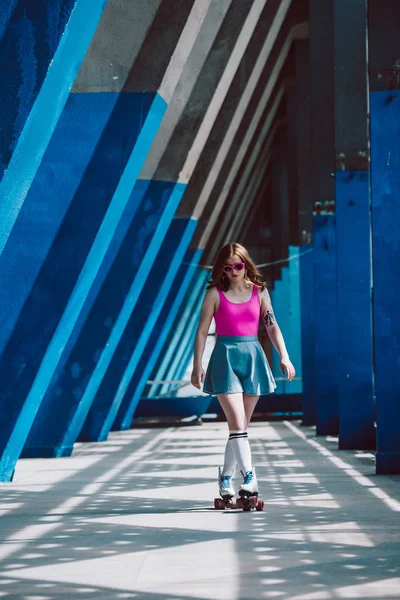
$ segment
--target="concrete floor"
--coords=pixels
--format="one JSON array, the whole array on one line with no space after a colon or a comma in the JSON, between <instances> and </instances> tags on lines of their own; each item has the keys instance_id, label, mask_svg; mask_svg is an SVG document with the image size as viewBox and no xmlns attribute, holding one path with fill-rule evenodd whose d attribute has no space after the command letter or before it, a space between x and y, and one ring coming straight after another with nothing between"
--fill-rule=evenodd
<instances>
[{"instance_id":1,"label":"concrete floor","mask_svg":"<svg viewBox=\"0 0 400 600\"><path fill-rule=\"evenodd\" d=\"M18 464L14 483L0 485L0 598L33 600L137 598L145 600L212 599L224 600L270 598L298 600L322 600L334 598L381 599L400 599L400 477L375 477L374 456L367 453L337 452L335 439L315 438L313 428L302 428L292 423L253 423L251 430L253 454L266 507L264 512L216 511L212 508L216 489L216 469L221 459L226 437L225 425L220 423L201 426L159 430L135 430L112 434L106 443L78 445L73 457L53 460L21 460Z\"/></svg>"}]
</instances>

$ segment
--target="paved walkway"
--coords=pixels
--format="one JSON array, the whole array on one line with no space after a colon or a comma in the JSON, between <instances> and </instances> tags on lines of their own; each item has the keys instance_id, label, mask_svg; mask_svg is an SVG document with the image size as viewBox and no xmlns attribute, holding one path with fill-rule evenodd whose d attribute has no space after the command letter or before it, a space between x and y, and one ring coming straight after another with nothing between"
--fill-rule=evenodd
<instances>
[{"instance_id":1,"label":"paved walkway","mask_svg":"<svg viewBox=\"0 0 400 600\"><path fill-rule=\"evenodd\" d=\"M264 512L215 511L212 507L216 489L216 468L221 459L226 437L225 424L162 430L136 430L112 434L107 443L78 445L73 457L53 460L23 460L19 462L14 483L0 485L0 598L35 600L66 598L71 600L133 598L148 600L223 600L271 598L298 600L322 600L334 598L381 599L400 599L400 477L375 477L373 455L363 453L337 452L335 440L315 438L312 428L301 428L295 423L255 423L250 430L253 452L266 508Z\"/></svg>"}]
</instances>

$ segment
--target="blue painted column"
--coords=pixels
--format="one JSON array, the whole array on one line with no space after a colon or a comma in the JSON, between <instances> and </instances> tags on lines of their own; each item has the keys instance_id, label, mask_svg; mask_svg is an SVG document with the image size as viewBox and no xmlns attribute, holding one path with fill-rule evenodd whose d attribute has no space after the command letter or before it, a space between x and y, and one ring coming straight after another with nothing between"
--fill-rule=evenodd
<instances>
[{"instance_id":1,"label":"blue painted column","mask_svg":"<svg viewBox=\"0 0 400 600\"><path fill-rule=\"evenodd\" d=\"M338 372L337 378L340 416L339 449L375 449L372 342L371 261L371 226L368 121L367 60L366 20L367 16L367 0L354 0L350 9L347 0L335 0L333 7L334 40L335 130L336 174L335 178L337 281Z\"/></svg>"},{"instance_id":2,"label":"blue painted column","mask_svg":"<svg viewBox=\"0 0 400 600\"><path fill-rule=\"evenodd\" d=\"M157 320L163 309L169 310L164 304L189 245L197 223L194 219L180 219L173 220L151 270L136 307L125 327L124 335L121 339L98 389L82 429L80 439L102 441L106 439L121 405ZM131 407L129 397L125 406L125 417L129 423L132 419L134 407ZM138 328L138 323L144 324Z\"/></svg>"},{"instance_id":3,"label":"blue painted column","mask_svg":"<svg viewBox=\"0 0 400 600\"><path fill-rule=\"evenodd\" d=\"M2 253L39 167L63 110L73 84L100 19L107 0L53 0L49 2L27 2L23 0L13 0L5 3L0 7L1 22L0 31L0 77L3 84L0 88L0 118L2 125L2 134L0 138L0 198L0 254Z\"/></svg>"},{"instance_id":4,"label":"blue painted column","mask_svg":"<svg viewBox=\"0 0 400 600\"><path fill-rule=\"evenodd\" d=\"M377 437L376 474L400 474L400 414L399 403L400 377L400 318L398 304L400 293L400 279L397 258L400 254L400 157L399 150L400 128L400 90L387 90L371 92L371 156L372 178L372 211L374 286L374 350L376 374L376 403Z\"/></svg>"},{"instance_id":5,"label":"blue painted column","mask_svg":"<svg viewBox=\"0 0 400 600\"><path fill-rule=\"evenodd\" d=\"M317 420L316 411L315 359L315 331L314 282L314 249L308 245L302 245L299 250L301 254L300 259L300 287L301 309L301 324L302 336L301 345L302 367L303 401L303 413L302 424L306 426L315 425Z\"/></svg>"},{"instance_id":6,"label":"blue painted column","mask_svg":"<svg viewBox=\"0 0 400 600\"><path fill-rule=\"evenodd\" d=\"M335 215L328 215L314 216L314 229L313 233L314 243L314 300L315 322L315 379L317 418L317 435L337 435L339 431L338 373L338 350L336 280L336 220Z\"/></svg>"},{"instance_id":7,"label":"blue painted column","mask_svg":"<svg viewBox=\"0 0 400 600\"><path fill-rule=\"evenodd\" d=\"M375 449L372 341L371 267L371 254L370 191L369 172L355 171L348 172L342 171L336 173L337 306L338 330L338 389L340 416L339 449Z\"/></svg>"},{"instance_id":8,"label":"blue painted column","mask_svg":"<svg viewBox=\"0 0 400 600\"><path fill-rule=\"evenodd\" d=\"M400 90L398 71L398 58L400 54L398 2L369 0L369 28L371 143L372 218L373 278L373 314L377 439L376 474L400 474L400 414L399 401L400 379L400 314L399 310L400 280L399 262L400 248Z\"/></svg>"},{"instance_id":9,"label":"blue painted column","mask_svg":"<svg viewBox=\"0 0 400 600\"><path fill-rule=\"evenodd\" d=\"M201 270L197 275L197 280L193 288L193 292L189 297L185 311L182 314L182 334L179 340L176 350L165 374L165 380L179 380L183 375L186 370L190 358L190 354L193 350L194 337L197 329L200 315L201 307L205 294L207 281L210 275L210 271ZM168 390L171 386L162 386L161 393Z\"/></svg>"},{"instance_id":10,"label":"blue painted column","mask_svg":"<svg viewBox=\"0 0 400 600\"><path fill-rule=\"evenodd\" d=\"M338 376L338 346L336 296L337 291L336 278L336 229L335 206L335 159L334 94L334 45L333 8L334 0L327 0L322 3L318 0L309 0L311 88L311 166L312 170L311 193L314 215L313 219L315 339L315 383L317 416L316 431L317 435L338 435L339 429Z\"/></svg>"},{"instance_id":11,"label":"blue painted column","mask_svg":"<svg viewBox=\"0 0 400 600\"><path fill-rule=\"evenodd\" d=\"M199 267L195 274L182 306L175 321L173 329L173 336L164 347L162 352L163 358L158 368L152 375L152 380L157 381L176 379L171 375L176 372L184 350L188 345L188 338L190 334L190 327L194 327L195 317L193 313L206 287L206 282L211 273ZM152 386L149 391L149 396L153 396L167 391L171 386L161 384L158 386Z\"/></svg>"},{"instance_id":12,"label":"blue painted column","mask_svg":"<svg viewBox=\"0 0 400 600\"><path fill-rule=\"evenodd\" d=\"M148 340L144 351L123 399L112 427L113 430L123 430L129 428L135 415L135 411L144 390L164 346L172 337L171 329L181 307L185 295L192 282L196 272L198 263L203 251L199 249L189 249L186 254L175 278L165 304L165 309L161 312Z\"/></svg>"}]
</instances>

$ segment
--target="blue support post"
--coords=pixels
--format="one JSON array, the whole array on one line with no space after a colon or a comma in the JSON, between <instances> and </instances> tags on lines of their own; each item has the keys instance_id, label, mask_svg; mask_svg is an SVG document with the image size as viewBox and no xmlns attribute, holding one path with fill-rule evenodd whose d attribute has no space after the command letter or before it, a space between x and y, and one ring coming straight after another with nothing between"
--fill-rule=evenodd
<instances>
[{"instance_id":1,"label":"blue support post","mask_svg":"<svg viewBox=\"0 0 400 600\"><path fill-rule=\"evenodd\" d=\"M400 296L400 273L398 262L400 251L400 158L399 150L400 130L400 90L395 90L371 91L371 158L372 180L372 207L374 302L374 351L376 374L376 405L377 439L376 470L377 474L400 474L400 418L399 401L400 379L400 313L398 300Z\"/></svg>"},{"instance_id":2,"label":"blue support post","mask_svg":"<svg viewBox=\"0 0 400 600\"><path fill-rule=\"evenodd\" d=\"M317 435L337 435L339 430L338 375L338 351L336 281L336 222L335 215L314 216L314 284L315 332L315 379L317 406Z\"/></svg>"},{"instance_id":3,"label":"blue support post","mask_svg":"<svg viewBox=\"0 0 400 600\"><path fill-rule=\"evenodd\" d=\"M314 297L314 263L313 248L308 245L300 246L300 284L301 306L301 327L302 335L301 342L302 364L303 402L303 413L302 424L306 426L315 425L317 420L316 411L316 387L315 382L316 378L315 365L315 320Z\"/></svg>"},{"instance_id":4,"label":"blue support post","mask_svg":"<svg viewBox=\"0 0 400 600\"><path fill-rule=\"evenodd\" d=\"M6 425L0 433L0 472L6 481L10 478L36 415L68 344L101 269L102 261L108 250L130 197L133 183L137 177L165 110L166 104L159 96L147 95L147 118L143 121L143 114L138 110L136 125L132 118L135 111L129 110L132 128L123 128L126 143L117 149L113 156L104 152L104 148L122 128L116 124L126 119L126 111L138 105L138 94L94 94L89 106L105 105L105 111L95 111L95 116L85 130L85 141L74 155L76 169L71 169L72 157L67 154L69 145L63 143L76 131L79 136L77 114L84 116L85 111L78 112L91 94L72 95L44 157L36 178L30 189L2 257L1 276L12 274L17 285L2 287L1 294L9 308L10 317L0 334L0 372L7 372L7 385L2 388L1 406ZM53 186L49 184L55 162L61 159L62 163L68 159L70 168L57 171L60 185L58 202L54 203ZM32 222L42 221L47 214L47 228L40 227L41 235L38 241L36 234L38 225L32 228ZM96 198L89 192L101 180L105 184L100 186ZM15 259L21 267L17 270L12 269ZM139 107L143 108L143 99L139 100ZM32 252L31 239L36 251ZM110 198L112 188L115 196Z\"/></svg>"},{"instance_id":5,"label":"blue support post","mask_svg":"<svg viewBox=\"0 0 400 600\"><path fill-rule=\"evenodd\" d=\"M8 84L0 87L0 118L2 125L2 134L0 140L0 196L2 200L0 207L0 254L2 253L32 184L68 98L71 89L105 7L107 0L53 0L49 3L18 1L12 0L7 7L1 7L2 18L0 54L2 59L0 65L0 79Z\"/></svg>"},{"instance_id":6,"label":"blue support post","mask_svg":"<svg viewBox=\"0 0 400 600\"><path fill-rule=\"evenodd\" d=\"M141 294L135 309L131 314L125 326L123 334L112 356L111 360L98 388L82 429L80 439L102 441L106 439L114 421L156 322L164 307L166 299L192 238L197 222L193 219L176 218L172 222L158 254L151 269L145 286ZM129 404L126 415L127 422L131 422L133 411Z\"/></svg>"},{"instance_id":7,"label":"blue support post","mask_svg":"<svg viewBox=\"0 0 400 600\"><path fill-rule=\"evenodd\" d=\"M367 0L354 0L350 11L348 0L334 0L333 5L334 55L334 108L336 169L335 178L337 298L338 361L337 381L340 419L339 449L375 449L372 343L371 268L371 226L368 121L367 41L366 36Z\"/></svg>"},{"instance_id":8,"label":"blue support post","mask_svg":"<svg viewBox=\"0 0 400 600\"><path fill-rule=\"evenodd\" d=\"M181 307L184 297L192 282L203 251L199 249L191 249L187 251L183 262L175 278L165 304L166 310L161 313L153 329L142 356L118 412L112 427L113 430L123 430L129 428L135 415L135 411L147 382L166 343L171 338L171 329ZM146 403L146 398L141 401Z\"/></svg>"},{"instance_id":9,"label":"blue support post","mask_svg":"<svg viewBox=\"0 0 400 600\"><path fill-rule=\"evenodd\" d=\"M184 344L186 348L190 318L194 319L193 312L194 308L197 304L202 293L204 293L206 282L210 273L202 269L198 268L180 313L175 322L174 335L171 341L169 341L163 352L164 356L163 360L158 369L154 374L153 379L159 381L172 379L171 372L177 369L175 367L177 356L181 357ZM154 396L168 391L169 386L165 385L160 385L155 388L151 387L148 396Z\"/></svg>"},{"instance_id":10,"label":"blue support post","mask_svg":"<svg viewBox=\"0 0 400 600\"><path fill-rule=\"evenodd\" d=\"M183 333L180 338L174 357L169 366L165 376L165 380L175 380L180 378L186 369L190 355L190 353L193 348L194 337L197 329L202 303L204 298L207 279L209 278L209 272L201 270L197 277L196 283L193 287L193 293L189 299L185 310L182 316L182 325ZM162 387L161 393L167 391L169 386Z\"/></svg>"},{"instance_id":11,"label":"blue support post","mask_svg":"<svg viewBox=\"0 0 400 600\"><path fill-rule=\"evenodd\" d=\"M375 442L372 343L371 267L370 180L369 171L351 172L336 172L336 242L337 264L338 365L339 369L337 375L340 418L339 449L375 449Z\"/></svg>"}]
</instances>

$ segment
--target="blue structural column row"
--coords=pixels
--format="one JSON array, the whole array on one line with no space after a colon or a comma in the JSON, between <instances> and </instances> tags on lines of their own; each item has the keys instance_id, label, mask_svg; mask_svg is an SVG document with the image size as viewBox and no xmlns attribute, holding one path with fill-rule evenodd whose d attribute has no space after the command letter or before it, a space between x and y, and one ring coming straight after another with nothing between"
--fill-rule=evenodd
<instances>
[{"instance_id":1,"label":"blue structural column row","mask_svg":"<svg viewBox=\"0 0 400 600\"><path fill-rule=\"evenodd\" d=\"M398 304L400 292L400 272L398 266L398 259L400 252L400 159L399 145L400 135L400 86L398 58L400 54L400 44L399 35L400 19L398 3L394 0L369 0L369 30L371 141L372 209L373 271L373 312L377 439L376 474L400 474L400 419L399 400L400 378L400 314Z\"/></svg>"},{"instance_id":2,"label":"blue structural column row","mask_svg":"<svg viewBox=\"0 0 400 600\"><path fill-rule=\"evenodd\" d=\"M110 71L101 83L107 91L99 92L90 84L93 74L85 64L79 78L79 93L70 94L10 235L2 257L1 276L12 274L16 259L25 276L17 275L19 286L9 285L3 293L11 317L0 341L0 373L7 374L7 383L2 389L1 406L4 422L0 435L0 478L10 480L17 459L33 426L26 449L27 455L57 455L69 451L62 434L54 444L53 417L58 414L60 429L71 424L89 408L121 335L121 323L129 319L129 310L139 297L145 280L179 203L184 187L170 182L137 180L167 107L167 102L158 91L193 3L188 2L172 24L166 39L154 29L154 39L143 30L139 34L145 38L137 56L129 46L121 59L126 71L126 79L115 92L105 79L114 80ZM99 293L114 285L124 308L121 315L110 310L95 331L106 332L106 347L90 346L82 362L74 359L77 343ZM146 75L146 92L131 85L135 72L140 82L144 58L157 57L159 68ZM109 269L126 263L128 255L137 283L116 277L117 272ZM134 219L142 242L132 255L132 244L125 238ZM115 28L107 32L109 13L104 11L102 32L112 47ZM159 10L172 19L171 7L161 2ZM126 3L123 8L128 11L132 8ZM157 10L157 2L149 10Z\"/></svg>"},{"instance_id":3,"label":"blue structural column row","mask_svg":"<svg viewBox=\"0 0 400 600\"><path fill-rule=\"evenodd\" d=\"M152 331L140 361L116 416L112 429L117 430L124 430L130 427L135 411L160 356L170 346L175 334L173 325L181 310L186 295L191 288L196 277L198 266L202 251L198 249L189 249L174 279L168 296L165 302L165 309L161 311L157 321ZM150 409L150 414L154 414Z\"/></svg>"},{"instance_id":4,"label":"blue structural column row","mask_svg":"<svg viewBox=\"0 0 400 600\"><path fill-rule=\"evenodd\" d=\"M334 44L335 134L336 169L335 176L337 298L338 370L338 397L340 418L339 437L339 449L375 449L372 343L371 264L371 230L368 119L367 62L367 31L365 25L367 18L367 3L363 0L354 0L350 10L347 0L335 0L333 7Z\"/></svg>"},{"instance_id":5,"label":"blue structural column row","mask_svg":"<svg viewBox=\"0 0 400 600\"><path fill-rule=\"evenodd\" d=\"M162 359L159 364L152 377L153 381L168 381L180 379L185 363L188 350L190 348L193 337L193 332L197 326L199 312L206 287L206 283L210 273L206 269L198 268L189 288L184 302L176 318L173 330L171 337L164 346L162 354ZM149 396L166 393L171 386L165 384L161 384L150 388Z\"/></svg>"}]
</instances>

